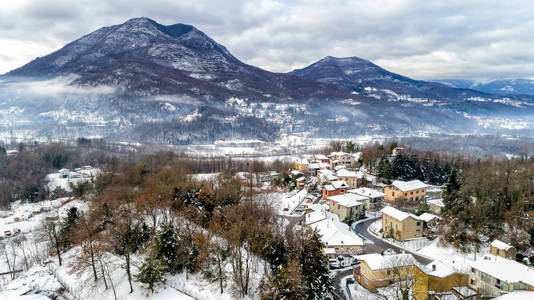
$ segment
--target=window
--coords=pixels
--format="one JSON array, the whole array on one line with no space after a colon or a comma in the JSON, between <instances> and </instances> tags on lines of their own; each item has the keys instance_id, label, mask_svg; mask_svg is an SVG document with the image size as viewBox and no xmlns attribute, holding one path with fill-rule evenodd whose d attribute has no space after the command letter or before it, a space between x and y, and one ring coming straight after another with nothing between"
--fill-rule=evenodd
<instances>
[{"instance_id":1,"label":"window","mask_svg":"<svg viewBox=\"0 0 534 300\"><path fill-rule=\"evenodd\" d=\"M417 222L416 225L419 226L421 225L420 222Z\"/></svg>"},{"instance_id":2,"label":"window","mask_svg":"<svg viewBox=\"0 0 534 300\"><path fill-rule=\"evenodd\" d=\"M395 196L395 192L392 192L392 196Z\"/></svg>"},{"instance_id":3,"label":"window","mask_svg":"<svg viewBox=\"0 0 534 300\"><path fill-rule=\"evenodd\" d=\"M417 190L416 193L419 193L419 190Z\"/></svg>"},{"instance_id":4,"label":"window","mask_svg":"<svg viewBox=\"0 0 534 300\"><path fill-rule=\"evenodd\" d=\"M390 275L391 273L391 271L389 270L387 270L387 275Z\"/></svg>"},{"instance_id":5,"label":"window","mask_svg":"<svg viewBox=\"0 0 534 300\"><path fill-rule=\"evenodd\" d=\"M413 197L412 198L411 196L410 201L413 201Z\"/></svg>"},{"instance_id":6,"label":"window","mask_svg":"<svg viewBox=\"0 0 534 300\"><path fill-rule=\"evenodd\" d=\"M420 229L416 229L416 232L420 232Z\"/></svg>"},{"instance_id":7,"label":"window","mask_svg":"<svg viewBox=\"0 0 534 300\"><path fill-rule=\"evenodd\" d=\"M413 191L412 190L411 195L413 195Z\"/></svg>"}]
</instances>

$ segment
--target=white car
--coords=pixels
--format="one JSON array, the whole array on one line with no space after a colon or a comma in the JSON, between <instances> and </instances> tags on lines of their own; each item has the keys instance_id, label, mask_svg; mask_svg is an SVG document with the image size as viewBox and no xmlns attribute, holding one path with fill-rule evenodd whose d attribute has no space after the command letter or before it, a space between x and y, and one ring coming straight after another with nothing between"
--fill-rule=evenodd
<instances>
[{"instance_id":1,"label":"white car","mask_svg":"<svg viewBox=\"0 0 534 300\"><path fill-rule=\"evenodd\" d=\"M383 251L382 250L382 255L395 255L396 253L393 249L389 248L387 249Z\"/></svg>"}]
</instances>

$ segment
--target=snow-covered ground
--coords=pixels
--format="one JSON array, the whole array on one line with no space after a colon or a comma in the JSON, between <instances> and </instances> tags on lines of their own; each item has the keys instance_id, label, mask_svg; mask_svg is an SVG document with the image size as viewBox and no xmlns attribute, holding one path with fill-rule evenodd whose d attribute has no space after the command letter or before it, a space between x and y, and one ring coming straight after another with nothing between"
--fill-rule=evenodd
<instances>
[{"instance_id":1,"label":"snow-covered ground","mask_svg":"<svg viewBox=\"0 0 534 300\"><path fill-rule=\"evenodd\" d=\"M425 247L419 250L418 253L442 262L459 267L463 267L467 266L474 261L475 257L475 252L467 253L462 253L450 246L446 247L440 246L437 238L432 243ZM489 253L489 247L481 247L476 255L477 258Z\"/></svg>"},{"instance_id":2,"label":"snow-covered ground","mask_svg":"<svg viewBox=\"0 0 534 300\"><path fill-rule=\"evenodd\" d=\"M60 188L68 192L72 191L71 185L75 186L81 183L93 181L101 172L100 169L87 166L87 167L82 168L72 171L64 169L60 172L48 174L45 179L48 181L47 186L49 191L53 191Z\"/></svg>"},{"instance_id":3,"label":"snow-covered ground","mask_svg":"<svg viewBox=\"0 0 534 300\"><path fill-rule=\"evenodd\" d=\"M303 202L306 198L307 194L308 194L306 190L302 190L298 191L294 190L294 191L287 193L277 192L279 193L270 193L266 195L269 199L275 209L277 210L279 215L291 215L291 212Z\"/></svg>"}]
</instances>

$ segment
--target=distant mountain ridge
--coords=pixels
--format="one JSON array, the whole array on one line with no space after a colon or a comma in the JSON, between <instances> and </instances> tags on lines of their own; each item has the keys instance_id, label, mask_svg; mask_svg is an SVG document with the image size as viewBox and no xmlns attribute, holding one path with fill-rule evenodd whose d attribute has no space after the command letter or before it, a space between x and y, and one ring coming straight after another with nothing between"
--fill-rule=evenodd
<instances>
[{"instance_id":1,"label":"distant mountain ridge","mask_svg":"<svg viewBox=\"0 0 534 300\"><path fill-rule=\"evenodd\" d=\"M446 84L452 87L459 88L466 88L475 90L491 94L508 95L534 95L534 80L530 79L508 79L496 80L485 82L478 82L471 80L464 80L446 79L441 80L435 80L435 82Z\"/></svg>"},{"instance_id":2,"label":"distant mountain ridge","mask_svg":"<svg viewBox=\"0 0 534 300\"><path fill-rule=\"evenodd\" d=\"M387 94L391 91L399 95L408 95L412 97L420 97L438 99L446 99L455 101L462 100L472 97L487 96L481 92L434 82L415 80L386 70L378 66L367 60L356 57L339 58L328 56L304 68L294 70L290 73L305 79L313 80L333 85L343 90L365 95L371 92L377 93Z\"/></svg>"}]
</instances>

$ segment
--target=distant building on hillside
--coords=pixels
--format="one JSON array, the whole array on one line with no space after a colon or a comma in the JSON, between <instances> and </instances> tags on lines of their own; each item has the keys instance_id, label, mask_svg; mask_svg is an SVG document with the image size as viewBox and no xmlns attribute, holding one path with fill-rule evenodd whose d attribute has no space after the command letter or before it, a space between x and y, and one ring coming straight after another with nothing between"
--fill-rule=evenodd
<instances>
[{"instance_id":1,"label":"distant building on hillside","mask_svg":"<svg viewBox=\"0 0 534 300\"><path fill-rule=\"evenodd\" d=\"M427 202L429 206L429 210L433 213L437 215L441 215L445 206L442 198L439 199L429 200Z\"/></svg>"},{"instance_id":2,"label":"distant building on hillside","mask_svg":"<svg viewBox=\"0 0 534 300\"><path fill-rule=\"evenodd\" d=\"M406 153L406 149L402 147L397 147L392 150L392 155L393 157L404 154Z\"/></svg>"},{"instance_id":3,"label":"distant building on hillside","mask_svg":"<svg viewBox=\"0 0 534 300\"><path fill-rule=\"evenodd\" d=\"M494 255L513 260L517 259L516 258L516 248L511 245L510 245L499 240L494 240L490 245L490 253Z\"/></svg>"}]
</instances>

